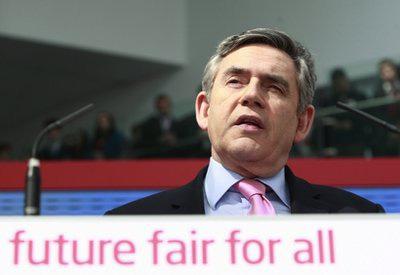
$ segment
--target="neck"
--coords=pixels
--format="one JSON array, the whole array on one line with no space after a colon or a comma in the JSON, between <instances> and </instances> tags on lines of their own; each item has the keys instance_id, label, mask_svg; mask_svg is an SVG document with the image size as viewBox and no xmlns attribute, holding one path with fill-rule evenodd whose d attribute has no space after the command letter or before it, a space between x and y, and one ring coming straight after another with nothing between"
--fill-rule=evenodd
<instances>
[{"instance_id":1,"label":"neck","mask_svg":"<svg viewBox=\"0 0 400 275\"><path fill-rule=\"evenodd\" d=\"M287 161L288 157L281 157L280 159L272 161L271 160L255 161L249 161L237 160L226 156L222 158L212 149L212 153L211 155L213 159L221 164L228 169L244 177L249 178L253 178L257 177L264 178L268 178L273 176L277 174L285 165Z\"/></svg>"}]
</instances>

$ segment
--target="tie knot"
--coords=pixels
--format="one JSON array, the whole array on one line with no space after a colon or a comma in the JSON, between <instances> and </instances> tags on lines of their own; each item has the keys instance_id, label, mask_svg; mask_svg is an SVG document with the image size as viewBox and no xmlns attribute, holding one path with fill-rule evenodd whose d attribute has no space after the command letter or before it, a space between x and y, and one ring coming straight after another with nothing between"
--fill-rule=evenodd
<instances>
[{"instance_id":1,"label":"tie knot","mask_svg":"<svg viewBox=\"0 0 400 275\"><path fill-rule=\"evenodd\" d=\"M257 194L261 195L265 195L266 189L267 187L262 183L258 181L250 179L244 179L234 185L235 189L245 196L245 197L248 201L253 195Z\"/></svg>"}]
</instances>

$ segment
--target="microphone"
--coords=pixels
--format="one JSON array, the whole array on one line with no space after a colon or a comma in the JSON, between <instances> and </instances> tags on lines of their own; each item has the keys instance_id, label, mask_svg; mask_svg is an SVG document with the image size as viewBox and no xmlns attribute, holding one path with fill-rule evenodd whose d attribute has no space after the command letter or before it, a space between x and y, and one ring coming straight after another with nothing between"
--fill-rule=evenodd
<instances>
[{"instance_id":1,"label":"microphone","mask_svg":"<svg viewBox=\"0 0 400 275\"><path fill-rule=\"evenodd\" d=\"M35 140L32 148L31 157L28 162L28 167L26 176L26 180L24 196L24 215L40 215L40 195L41 191L40 168L40 162L37 156L37 149L44 135L50 131L58 127L61 127L82 115L90 111L94 108L94 104L91 103L68 115L50 124L41 131L38 135Z\"/></svg>"},{"instance_id":2,"label":"microphone","mask_svg":"<svg viewBox=\"0 0 400 275\"><path fill-rule=\"evenodd\" d=\"M400 129L396 127L396 126L385 121L365 112L355 108L351 106L340 101L339 100L336 104L337 107L347 111L349 111L358 115L366 119L371 122L383 127L390 131L394 133L400 134Z\"/></svg>"}]
</instances>

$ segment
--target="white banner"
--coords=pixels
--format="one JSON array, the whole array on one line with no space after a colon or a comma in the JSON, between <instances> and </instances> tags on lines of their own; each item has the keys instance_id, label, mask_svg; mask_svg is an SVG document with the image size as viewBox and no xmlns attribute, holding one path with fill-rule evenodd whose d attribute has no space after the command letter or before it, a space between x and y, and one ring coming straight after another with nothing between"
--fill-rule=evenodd
<instances>
[{"instance_id":1,"label":"white banner","mask_svg":"<svg viewBox=\"0 0 400 275\"><path fill-rule=\"evenodd\" d=\"M117 275L130 274L190 275L239 274L325 274L349 274L353 275L400 274L400 215L293 215L270 217L146 216L114 217L0 217L0 274L5 275L24 274L36 275L76 274Z\"/></svg>"}]
</instances>

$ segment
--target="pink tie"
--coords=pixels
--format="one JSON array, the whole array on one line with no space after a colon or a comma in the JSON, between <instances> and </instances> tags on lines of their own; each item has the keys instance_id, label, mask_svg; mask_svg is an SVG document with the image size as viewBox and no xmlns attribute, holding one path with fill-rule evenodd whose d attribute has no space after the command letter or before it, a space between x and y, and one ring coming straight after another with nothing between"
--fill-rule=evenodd
<instances>
[{"instance_id":1,"label":"pink tie","mask_svg":"<svg viewBox=\"0 0 400 275\"><path fill-rule=\"evenodd\" d=\"M248 215L276 215L275 210L272 205L270 201L265 197L266 186L260 182L255 180L249 179L244 179L234 185L236 190L240 192L250 203L252 207Z\"/></svg>"}]
</instances>

